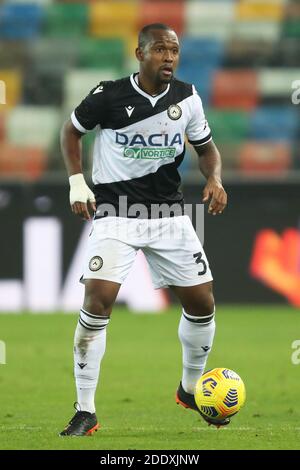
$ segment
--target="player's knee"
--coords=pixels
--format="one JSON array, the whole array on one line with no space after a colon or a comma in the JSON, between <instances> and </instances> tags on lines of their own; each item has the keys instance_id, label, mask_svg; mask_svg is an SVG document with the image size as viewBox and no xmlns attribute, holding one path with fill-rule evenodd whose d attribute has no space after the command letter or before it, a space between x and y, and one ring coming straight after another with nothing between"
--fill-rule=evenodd
<instances>
[{"instance_id":1,"label":"player's knee","mask_svg":"<svg viewBox=\"0 0 300 470\"><path fill-rule=\"evenodd\" d=\"M111 302L107 299L100 297L97 294L89 293L84 296L86 297L85 298L83 308L88 312L94 315L105 316L110 316L112 310L112 306Z\"/></svg>"},{"instance_id":2,"label":"player's knee","mask_svg":"<svg viewBox=\"0 0 300 470\"><path fill-rule=\"evenodd\" d=\"M183 305L185 312L191 315L200 317L202 316L206 316L210 315L214 312L215 308L215 304L213 294L210 292L205 295L202 295L195 299L190 303L187 305Z\"/></svg>"}]
</instances>

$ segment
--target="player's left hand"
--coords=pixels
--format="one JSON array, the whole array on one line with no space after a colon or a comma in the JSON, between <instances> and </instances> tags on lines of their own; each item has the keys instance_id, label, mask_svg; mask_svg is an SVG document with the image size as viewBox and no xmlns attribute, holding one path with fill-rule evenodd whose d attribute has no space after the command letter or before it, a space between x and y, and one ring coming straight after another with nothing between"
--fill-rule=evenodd
<instances>
[{"instance_id":1,"label":"player's left hand","mask_svg":"<svg viewBox=\"0 0 300 470\"><path fill-rule=\"evenodd\" d=\"M210 200L208 212L213 215L221 214L225 208L227 204L227 195L223 187L220 179L213 177L208 178L207 183L203 191L203 197L202 202L206 202Z\"/></svg>"}]
</instances>

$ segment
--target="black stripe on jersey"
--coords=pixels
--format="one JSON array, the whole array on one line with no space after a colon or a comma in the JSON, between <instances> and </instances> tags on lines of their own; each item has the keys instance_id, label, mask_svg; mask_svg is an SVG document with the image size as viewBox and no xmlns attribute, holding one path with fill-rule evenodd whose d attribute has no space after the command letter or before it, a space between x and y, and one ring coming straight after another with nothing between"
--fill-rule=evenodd
<instances>
[{"instance_id":1,"label":"black stripe on jersey","mask_svg":"<svg viewBox=\"0 0 300 470\"><path fill-rule=\"evenodd\" d=\"M210 141L212 137L211 133L209 133L206 137L200 140L192 141L193 140L188 140L188 142L192 145L196 146L198 145L202 145Z\"/></svg>"},{"instance_id":2,"label":"black stripe on jersey","mask_svg":"<svg viewBox=\"0 0 300 470\"><path fill-rule=\"evenodd\" d=\"M96 126L95 122L100 125L102 129L110 129L117 130L136 123L167 110L170 105L176 104L193 95L193 88L191 84L185 83L173 78L170 83L169 92L160 98L153 107L148 98L142 95L135 90L131 84L130 77L126 77L115 81L105 82L101 82L104 91L95 95L91 94L75 109L75 115L81 125L88 130L91 126L87 127L87 122L85 116L92 113L93 115L92 123ZM129 105L135 109L129 117L126 109ZM90 102L96 102L91 106Z\"/></svg>"},{"instance_id":3,"label":"black stripe on jersey","mask_svg":"<svg viewBox=\"0 0 300 470\"><path fill-rule=\"evenodd\" d=\"M180 176L177 170L184 157L185 149L182 153L176 157L175 161L171 163L162 165L155 173L151 173L138 178L134 178L129 180L115 182L95 185L93 189L96 197L97 207L100 204L110 204L115 208L117 217L119 214L119 196L127 196L127 203L128 209L134 204L143 204L148 210L148 218L150 218L151 210L151 204L166 204L170 206L177 203L181 206L181 212L173 215L183 215L183 208L184 204L183 195L179 187L181 182ZM99 218L96 212L95 219Z\"/></svg>"}]
</instances>

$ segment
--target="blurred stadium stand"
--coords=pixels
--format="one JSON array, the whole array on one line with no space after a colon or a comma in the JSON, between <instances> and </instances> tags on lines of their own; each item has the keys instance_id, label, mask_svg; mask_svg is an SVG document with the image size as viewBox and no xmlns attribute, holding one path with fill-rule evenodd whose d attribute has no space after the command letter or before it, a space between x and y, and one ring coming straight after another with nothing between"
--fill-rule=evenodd
<instances>
[{"instance_id":1,"label":"blurred stadium stand","mask_svg":"<svg viewBox=\"0 0 300 470\"><path fill-rule=\"evenodd\" d=\"M180 37L182 53L177 77L195 84L203 101L214 138L223 155L224 175L230 179L262 177L288 179L299 174L300 107L292 103L292 84L300 78L300 0L137 0L119 1L92 0L88 1L64 0L1 0L0 5L0 80L6 84L6 104L0 104L0 178L36 180L50 176L66 177L59 148L59 130L64 120L92 87L102 80L118 78L138 69L134 55L137 33L142 25L152 22L165 22L174 28ZM193 150L189 148L181 169L185 181L195 181L200 177L194 170L198 163ZM92 135L84 141L84 158L89 168L91 164Z\"/></svg>"}]
</instances>

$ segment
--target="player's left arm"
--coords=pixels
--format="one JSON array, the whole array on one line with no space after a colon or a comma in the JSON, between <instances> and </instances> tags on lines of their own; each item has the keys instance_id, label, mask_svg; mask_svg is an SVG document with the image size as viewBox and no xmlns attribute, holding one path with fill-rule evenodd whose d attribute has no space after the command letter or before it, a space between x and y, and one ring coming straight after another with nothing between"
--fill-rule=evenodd
<instances>
[{"instance_id":1,"label":"player's left arm","mask_svg":"<svg viewBox=\"0 0 300 470\"><path fill-rule=\"evenodd\" d=\"M227 205L227 195L223 187L221 174L222 166L221 157L217 148L212 139L210 141L202 145L198 145L194 147L199 157L199 166L200 170L205 177L207 182L203 191L203 197L202 202L209 202L209 207L208 212L214 215L221 214Z\"/></svg>"}]
</instances>

